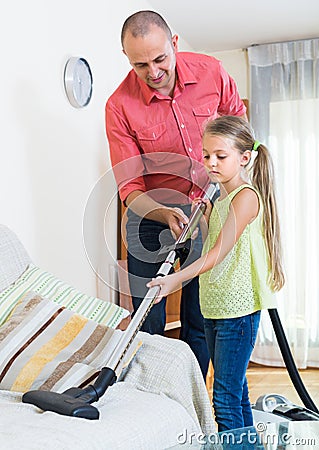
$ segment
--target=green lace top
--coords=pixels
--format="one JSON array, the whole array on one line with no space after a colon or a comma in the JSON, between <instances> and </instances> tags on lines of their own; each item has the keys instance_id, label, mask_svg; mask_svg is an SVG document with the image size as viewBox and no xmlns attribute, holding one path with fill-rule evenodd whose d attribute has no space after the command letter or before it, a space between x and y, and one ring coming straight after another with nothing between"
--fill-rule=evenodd
<instances>
[{"instance_id":1,"label":"green lace top","mask_svg":"<svg viewBox=\"0 0 319 450\"><path fill-rule=\"evenodd\" d=\"M230 193L227 197L216 201L210 217L208 235L203 247L203 254L207 253L215 243L222 227L226 220L230 206L232 200L238 192L247 187L254 190L258 196L260 205L258 215L244 230L238 241L222 262L215 266L212 270L200 275L200 302L202 314L206 318L234 318L249 314L261 309L276 308L275 296L268 284L269 268L268 257L263 232L263 205L259 194L252 185L244 184Z\"/></svg>"}]
</instances>

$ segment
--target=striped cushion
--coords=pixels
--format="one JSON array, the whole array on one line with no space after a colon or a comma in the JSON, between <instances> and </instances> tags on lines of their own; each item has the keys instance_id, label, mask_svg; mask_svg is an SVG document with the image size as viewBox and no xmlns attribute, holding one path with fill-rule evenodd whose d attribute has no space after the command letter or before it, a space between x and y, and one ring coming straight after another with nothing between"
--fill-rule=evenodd
<instances>
[{"instance_id":1,"label":"striped cushion","mask_svg":"<svg viewBox=\"0 0 319 450\"><path fill-rule=\"evenodd\" d=\"M46 272L32 264L30 264L24 273L20 276L16 282L0 293L0 326L6 321L14 307L25 294L30 291L34 291L44 297L52 300L58 304L64 307L98 323L103 324L111 328L116 328L123 318L127 317L129 313L127 310L112 303L81 293L71 286L60 280L50 273Z\"/></svg>"},{"instance_id":2,"label":"striped cushion","mask_svg":"<svg viewBox=\"0 0 319 450\"><path fill-rule=\"evenodd\" d=\"M79 315L67 309L48 299L44 299L33 293L28 293L17 306L7 321L0 329L0 388L13 391L24 392L31 389L53 390L57 392L61 392L73 386L86 385L95 378L99 370L107 361L122 332L118 330L114 330Z\"/></svg>"}]
</instances>

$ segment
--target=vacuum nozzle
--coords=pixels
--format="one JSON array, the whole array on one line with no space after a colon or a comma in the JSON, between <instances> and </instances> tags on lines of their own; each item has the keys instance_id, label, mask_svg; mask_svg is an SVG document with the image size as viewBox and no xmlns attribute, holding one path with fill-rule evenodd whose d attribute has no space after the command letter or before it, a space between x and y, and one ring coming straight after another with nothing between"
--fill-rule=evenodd
<instances>
[{"instance_id":1,"label":"vacuum nozzle","mask_svg":"<svg viewBox=\"0 0 319 450\"><path fill-rule=\"evenodd\" d=\"M22 402L32 404L38 407L44 411L51 411L62 415L90 419L99 419L99 410L86 402L81 396L75 397L66 392L62 393L51 392L38 390L34 390L25 393L22 398Z\"/></svg>"},{"instance_id":2,"label":"vacuum nozzle","mask_svg":"<svg viewBox=\"0 0 319 450\"><path fill-rule=\"evenodd\" d=\"M100 397L105 393L106 389L116 381L116 375L113 369L106 367L102 368L98 377L95 383L84 388L73 387L61 393L41 390L35 390L26 392L22 397L22 402L35 405L44 411L51 411L62 415L90 419L99 419L99 410L90 404L99 400Z\"/></svg>"}]
</instances>

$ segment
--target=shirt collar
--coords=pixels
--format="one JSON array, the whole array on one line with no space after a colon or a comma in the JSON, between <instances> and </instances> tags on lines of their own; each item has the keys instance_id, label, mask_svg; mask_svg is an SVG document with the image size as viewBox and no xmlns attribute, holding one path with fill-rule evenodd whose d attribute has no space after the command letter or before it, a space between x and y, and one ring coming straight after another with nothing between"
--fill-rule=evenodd
<instances>
[{"instance_id":1,"label":"shirt collar","mask_svg":"<svg viewBox=\"0 0 319 450\"><path fill-rule=\"evenodd\" d=\"M178 53L176 55L176 65L178 76L179 81L182 87L183 87L187 84L193 84L198 82L197 78L190 68L189 67L185 62L182 56L182 54Z\"/></svg>"},{"instance_id":2,"label":"shirt collar","mask_svg":"<svg viewBox=\"0 0 319 450\"><path fill-rule=\"evenodd\" d=\"M189 67L185 63L180 53L176 52L176 68L178 76L178 81L181 89L184 89L185 85L189 84L193 84L198 82L194 74ZM151 100L155 97L159 95L155 90L149 87L146 83L136 76L138 82L140 86L141 92L147 104L150 104Z\"/></svg>"}]
</instances>

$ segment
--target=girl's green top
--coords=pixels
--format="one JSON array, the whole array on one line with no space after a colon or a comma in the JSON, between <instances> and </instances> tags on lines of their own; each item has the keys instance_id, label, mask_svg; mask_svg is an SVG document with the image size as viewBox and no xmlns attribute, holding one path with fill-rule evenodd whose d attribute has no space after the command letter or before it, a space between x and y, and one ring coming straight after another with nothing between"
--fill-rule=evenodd
<instances>
[{"instance_id":1,"label":"girl's green top","mask_svg":"<svg viewBox=\"0 0 319 450\"><path fill-rule=\"evenodd\" d=\"M276 308L275 296L268 283L269 273L269 262L263 230L263 206L261 198L256 189L247 183L232 191L225 199L216 199L209 221L208 235L203 247L203 254L207 253L214 245L222 227L226 220L232 200L238 192L245 188L250 188L257 193L259 200L259 211L257 216L244 230L238 241L222 262L215 266L212 270L200 275L200 304L202 313L205 318L233 318L250 314L261 309Z\"/></svg>"}]
</instances>

